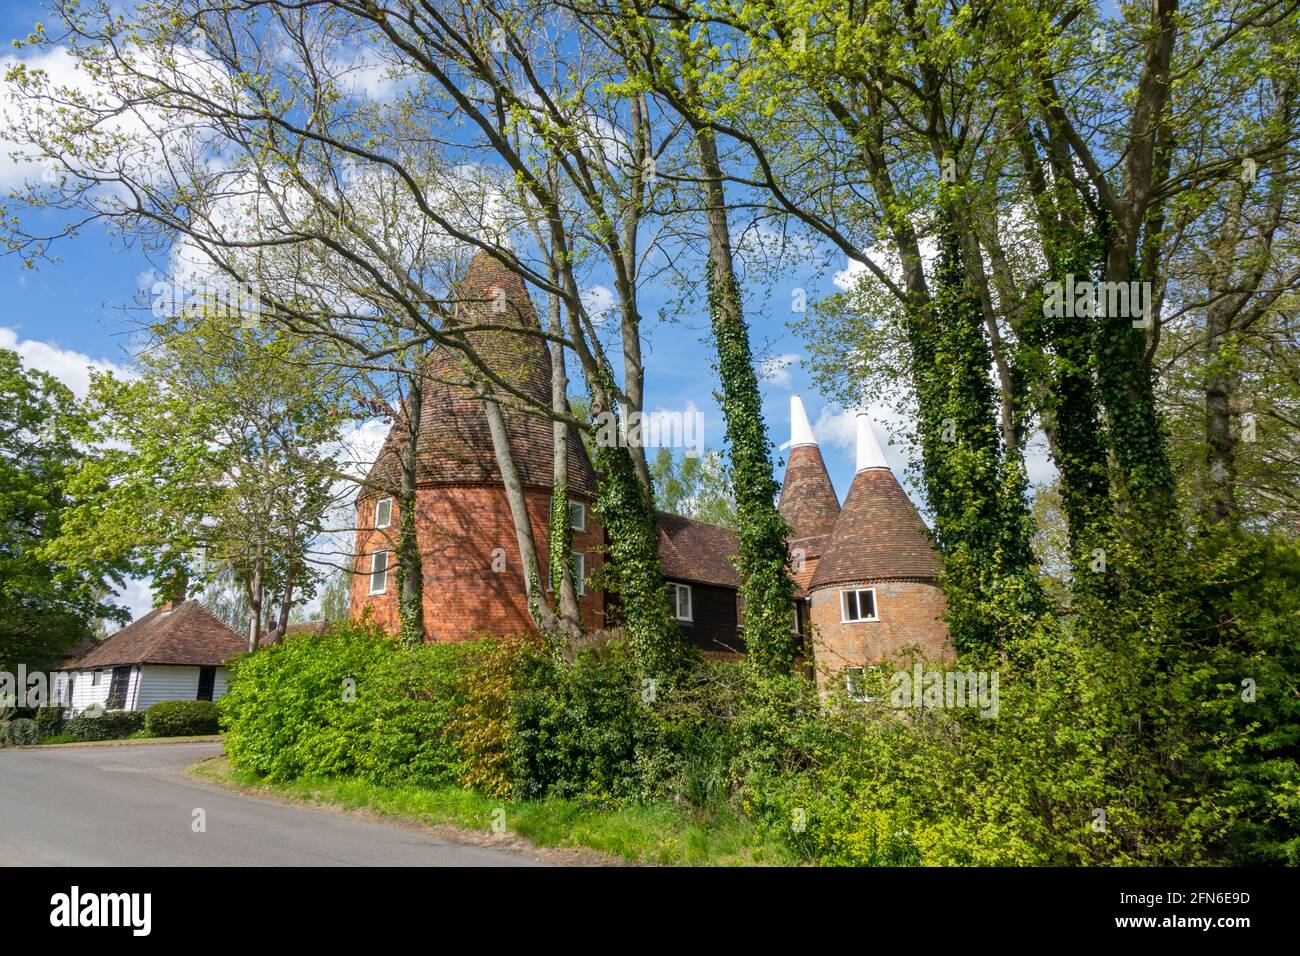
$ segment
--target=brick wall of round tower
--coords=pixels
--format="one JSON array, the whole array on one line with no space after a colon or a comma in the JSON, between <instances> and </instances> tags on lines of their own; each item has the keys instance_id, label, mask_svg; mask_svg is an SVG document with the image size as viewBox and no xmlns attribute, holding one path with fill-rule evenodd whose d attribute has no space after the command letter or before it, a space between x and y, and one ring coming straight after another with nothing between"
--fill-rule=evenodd
<instances>
[{"instance_id":1,"label":"brick wall of round tower","mask_svg":"<svg viewBox=\"0 0 1300 956\"><path fill-rule=\"evenodd\" d=\"M950 659L952 651L943 617L948 605L941 590L933 581L917 580L862 581L818 588L811 594L810 621L820 688L828 687L843 668L873 664L917 649L926 660ZM876 593L877 621L847 622L842 621L841 590L872 588Z\"/></svg>"},{"instance_id":2,"label":"brick wall of round tower","mask_svg":"<svg viewBox=\"0 0 1300 956\"><path fill-rule=\"evenodd\" d=\"M429 640L457 641L487 633L506 635L532 630L515 531L504 489L499 485L427 486L418 490L417 535L421 548L424 580L423 597L425 628ZM395 503L389 528L363 531L358 534L359 554L351 591L351 616L359 619L368 607L374 621L393 633L398 627L398 596L396 570L392 565L384 594L370 594L370 553L380 549L393 550L399 517ZM585 572L589 580L601 563L602 530L585 495L572 498L586 503L586 531L573 531L573 551L585 554ZM546 572L550 492L531 488L525 492L535 541ZM603 627L603 595L589 587L579 601L586 627ZM374 498L360 501L358 527L373 525Z\"/></svg>"}]
</instances>

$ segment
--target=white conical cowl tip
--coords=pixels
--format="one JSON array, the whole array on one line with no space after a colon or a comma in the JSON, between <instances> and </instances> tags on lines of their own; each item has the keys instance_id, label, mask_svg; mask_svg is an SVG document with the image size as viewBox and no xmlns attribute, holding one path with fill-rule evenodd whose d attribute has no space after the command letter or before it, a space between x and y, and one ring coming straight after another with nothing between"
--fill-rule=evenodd
<instances>
[{"instance_id":1,"label":"white conical cowl tip","mask_svg":"<svg viewBox=\"0 0 1300 956\"><path fill-rule=\"evenodd\" d=\"M859 411L856 418L857 434L857 460L856 471L861 471L873 468L889 468L882 449L877 439L869 418L865 411Z\"/></svg>"},{"instance_id":2,"label":"white conical cowl tip","mask_svg":"<svg viewBox=\"0 0 1300 956\"><path fill-rule=\"evenodd\" d=\"M791 446L808 445L817 445L800 397L792 394L790 411L791 425Z\"/></svg>"}]
</instances>

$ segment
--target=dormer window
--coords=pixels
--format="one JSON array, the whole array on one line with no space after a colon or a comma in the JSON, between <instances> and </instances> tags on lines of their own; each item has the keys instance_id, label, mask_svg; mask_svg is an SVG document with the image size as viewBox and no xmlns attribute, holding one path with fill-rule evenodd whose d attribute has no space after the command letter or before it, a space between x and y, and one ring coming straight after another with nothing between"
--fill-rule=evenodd
<instances>
[{"instance_id":1,"label":"dormer window","mask_svg":"<svg viewBox=\"0 0 1300 956\"><path fill-rule=\"evenodd\" d=\"M879 620L876 604L876 594L875 589L854 589L841 591L842 613L842 623L871 622Z\"/></svg>"},{"instance_id":2,"label":"dormer window","mask_svg":"<svg viewBox=\"0 0 1300 956\"><path fill-rule=\"evenodd\" d=\"M371 565L369 594L373 595L385 593L386 587L389 552L385 551L378 551L371 554Z\"/></svg>"},{"instance_id":3,"label":"dormer window","mask_svg":"<svg viewBox=\"0 0 1300 956\"><path fill-rule=\"evenodd\" d=\"M585 503L577 501L568 501L570 524L572 529L578 531L586 531L586 508Z\"/></svg>"},{"instance_id":4,"label":"dormer window","mask_svg":"<svg viewBox=\"0 0 1300 956\"><path fill-rule=\"evenodd\" d=\"M381 529L389 527L391 523L392 501L392 497L387 497L377 500L375 508L375 529Z\"/></svg>"}]
</instances>

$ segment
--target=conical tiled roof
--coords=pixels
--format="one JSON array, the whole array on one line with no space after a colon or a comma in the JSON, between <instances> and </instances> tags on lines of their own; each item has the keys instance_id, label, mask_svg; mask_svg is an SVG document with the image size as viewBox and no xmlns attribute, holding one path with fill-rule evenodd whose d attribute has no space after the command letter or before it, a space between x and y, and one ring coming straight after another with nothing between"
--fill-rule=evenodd
<instances>
[{"instance_id":1,"label":"conical tiled roof","mask_svg":"<svg viewBox=\"0 0 1300 956\"><path fill-rule=\"evenodd\" d=\"M801 548L807 557L815 557L823 553L823 544L832 531L841 509L819 448L816 444L794 446L789 455L778 510L791 529L789 544L792 549Z\"/></svg>"},{"instance_id":2,"label":"conical tiled roof","mask_svg":"<svg viewBox=\"0 0 1300 956\"><path fill-rule=\"evenodd\" d=\"M469 386L475 369L461 351L437 347L429 362L423 397L418 448L419 484L500 482L500 476L482 402ZM465 326L487 324L539 328L537 314L522 279L482 251L475 255L457 289L459 322ZM495 373L534 401L550 406L551 376L549 353L542 339L505 330L489 329L464 333L476 352ZM549 488L552 484L552 421L508 406L513 399L498 388L510 442L521 480L526 487ZM595 495L596 475L578 434L570 428L568 447L569 487L576 494ZM396 458L403 422L394 424L368 482L380 487L392 487L396 480Z\"/></svg>"},{"instance_id":3,"label":"conical tiled roof","mask_svg":"<svg viewBox=\"0 0 1300 956\"><path fill-rule=\"evenodd\" d=\"M886 465L867 423L865 436L860 424L859 437L859 467L810 583L810 589L867 581L909 579L936 580L939 572L938 556L917 511L890 469Z\"/></svg>"},{"instance_id":4,"label":"conical tiled roof","mask_svg":"<svg viewBox=\"0 0 1300 956\"><path fill-rule=\"evenodd\" d=\"M792 562L791 566L798 593L804 594L841 508L800 398L794 394L791 398L791 447L779 504L779 512L791 529L789 544Z\"/></svg>"}]
</instances>

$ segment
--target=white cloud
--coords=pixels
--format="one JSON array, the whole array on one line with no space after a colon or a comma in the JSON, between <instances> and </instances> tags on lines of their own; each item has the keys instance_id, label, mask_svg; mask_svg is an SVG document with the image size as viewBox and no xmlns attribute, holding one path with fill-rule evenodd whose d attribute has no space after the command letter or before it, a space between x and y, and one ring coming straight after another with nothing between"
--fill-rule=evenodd
<instances>
[{"instance_id":1,"label":"white cloud","mask_svg":"<svg viewBox=\"0 0 1300 956\"><path fill-rule=\"evenodd\" d=\"M794 353L785 353L768 357L761 361L758 372L760 381L769 383L780 388L789 388L791 384L791 378L790 367L801 361L801 355Z\"/></svg>"},{"instance_id":2,"label":"white cloud","mask_svg":"<svg viewBox=\"0 0 1300 956\"><path fill-rule=\"evenodd\" d=\"M599 325L608 320L612 315L616 303L614 293L608 288L602 285L595 285L583 290L581 296L583 304L593 323Z\"/></svg>"},{"instance_id":3,"label":"white cloud","mask_svg":"<svg viewBox=\"0 0 1300 956\"><path fill-rule=\"evenodd\" d=\"M115 603L126 606L133 622L151 610L153 606L153 596L152 580L148 578L130 578L126 580L124 590L115 595Z\"/></svg>"},{"instance_id":4,"label":"white cloud","mask_svg":"<svg viewBox=\"0 0 1300 956\"><path fill-rule=\"evenodd\" d=\"M0 325L0 347L18 353L24 367L44 371L67 385L78 399L84 399L88 393L91 370L112 372L121 377L130 377L131 373L120 365L100 359L93 359L84 353L68 350L44 341L19 339L15 330Z\"/></svg>"},{"instance_id":5,"label":"white cloud","mask_svg":"<svg viewBox=\"0 0 1300 956\"><path fill-rule=\"evenodd\" d=\"M911 449L908 433L912 423L887 406L870 405L866 408L889 465L896 475L902 477L906 470ZM814 435L821 446L840 450L849 462L856 461L856 410L825 406L812 426Z\"/></svg>"}]
</instances>

